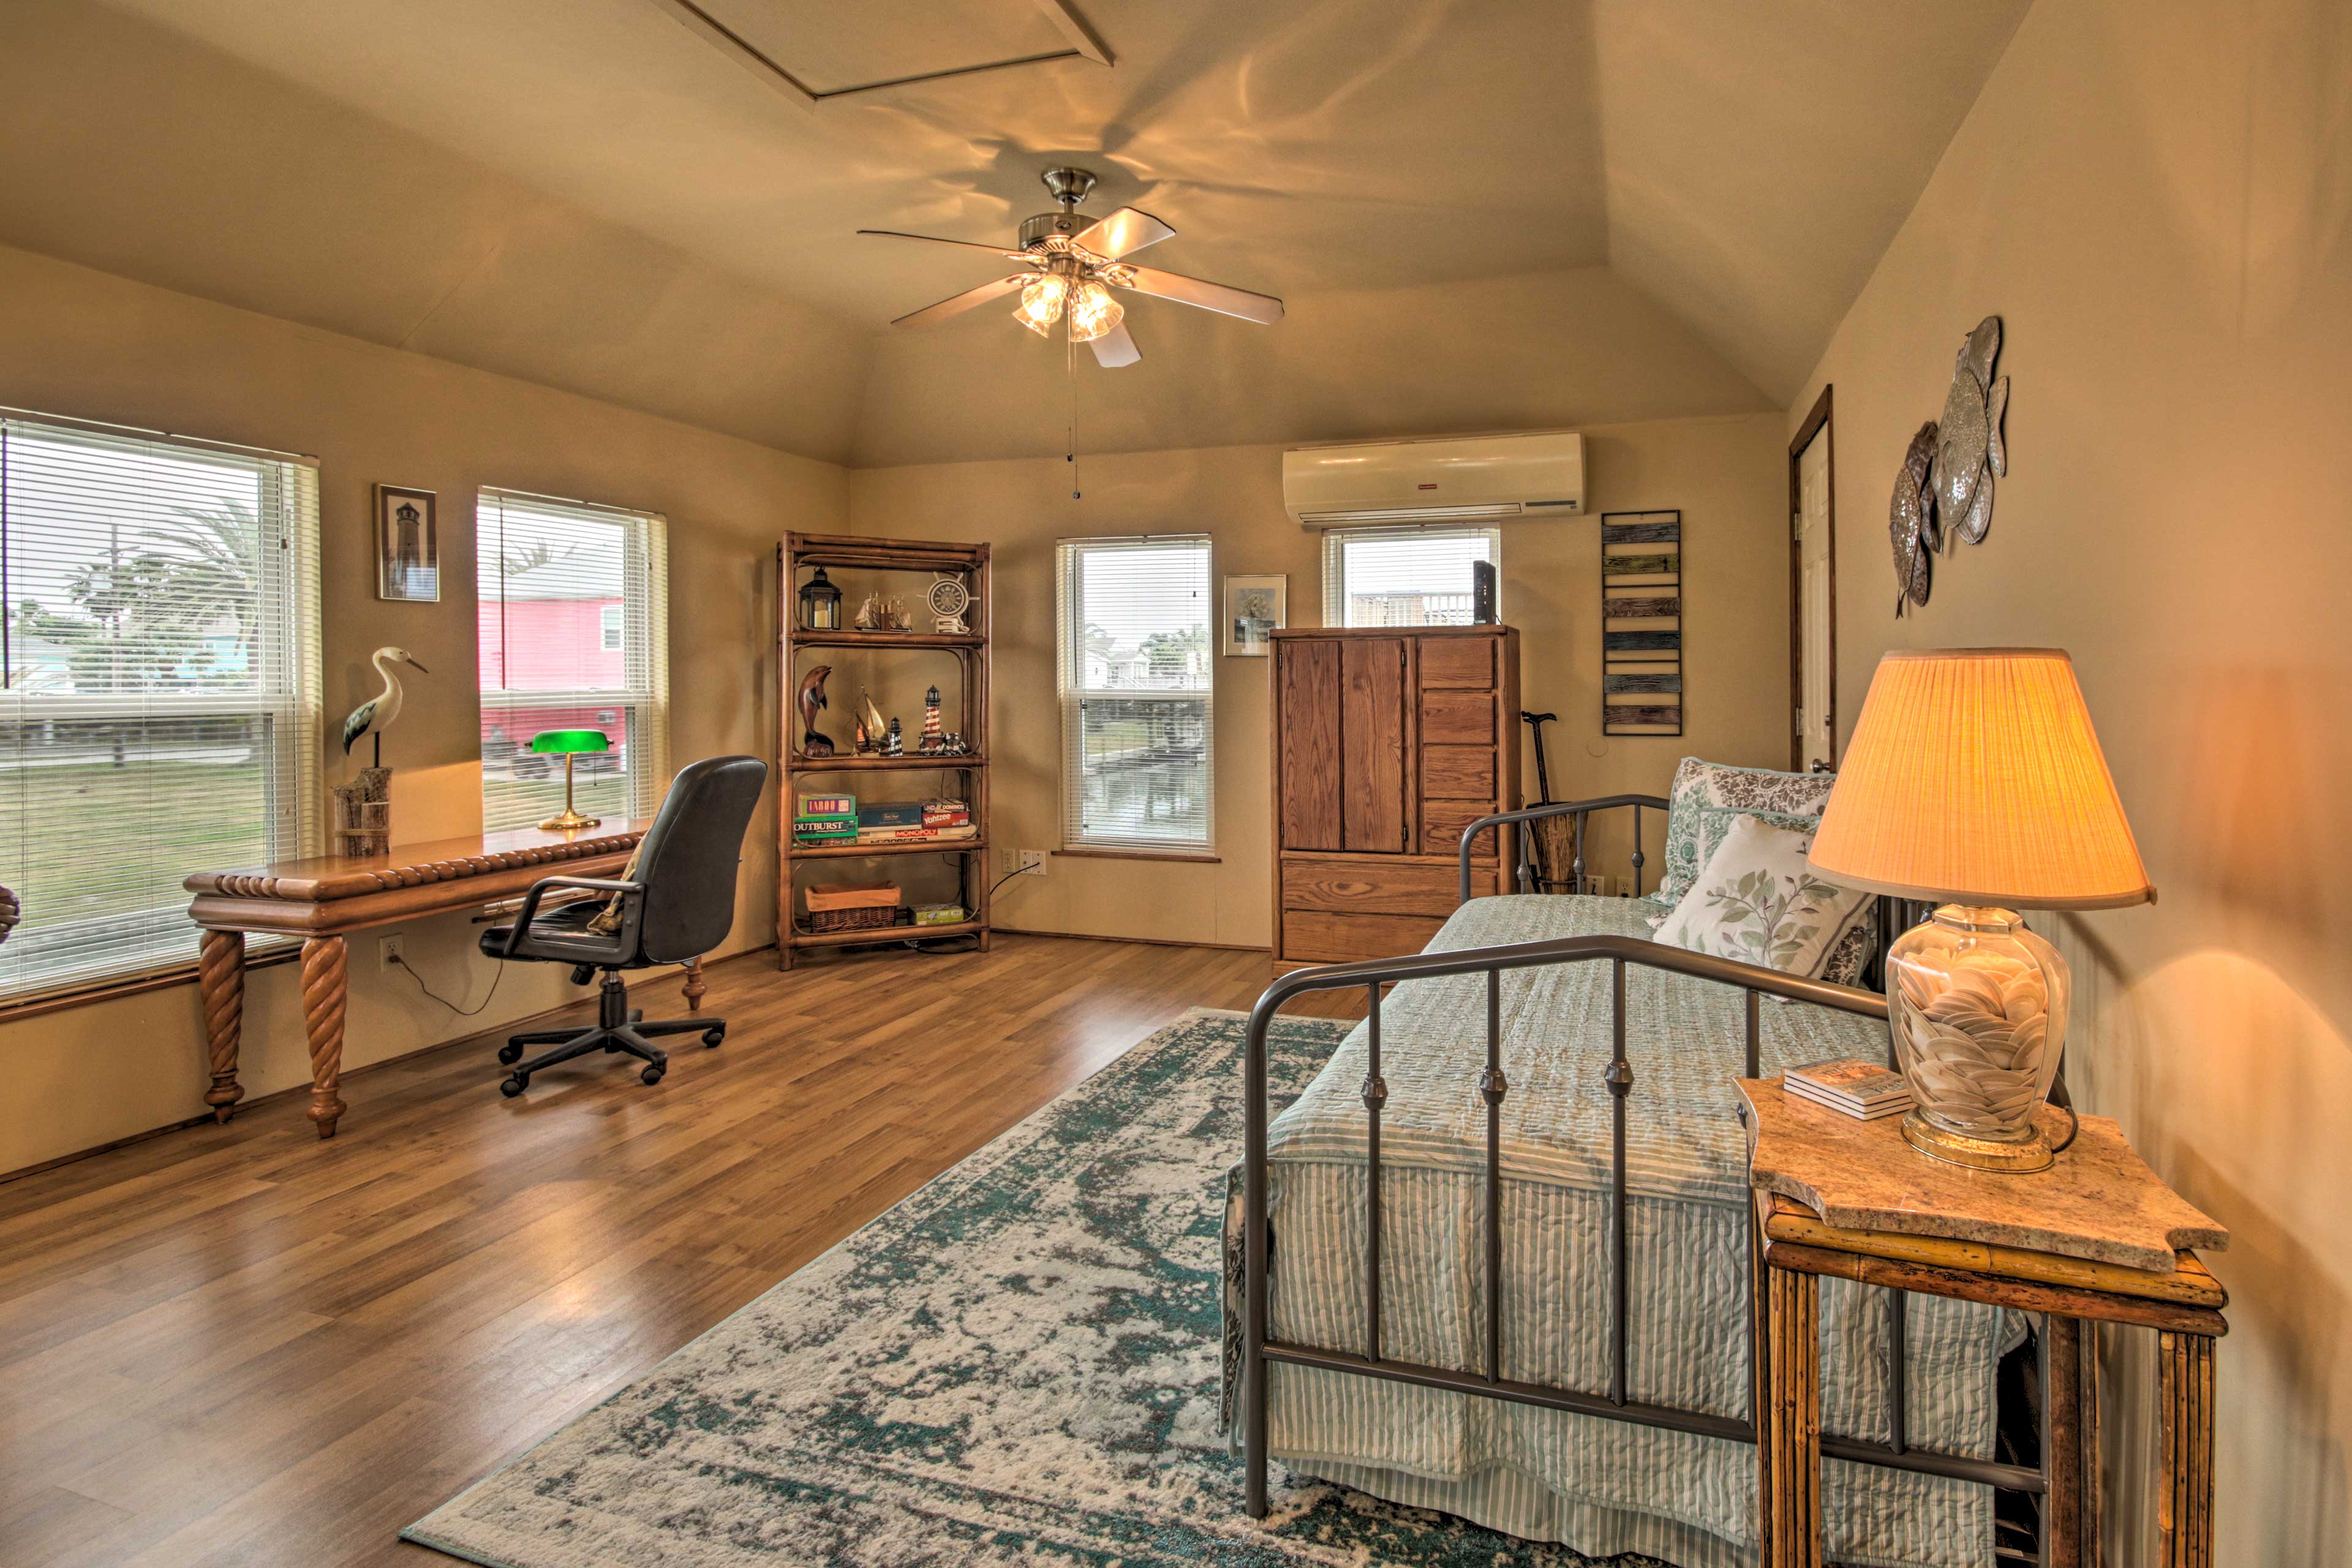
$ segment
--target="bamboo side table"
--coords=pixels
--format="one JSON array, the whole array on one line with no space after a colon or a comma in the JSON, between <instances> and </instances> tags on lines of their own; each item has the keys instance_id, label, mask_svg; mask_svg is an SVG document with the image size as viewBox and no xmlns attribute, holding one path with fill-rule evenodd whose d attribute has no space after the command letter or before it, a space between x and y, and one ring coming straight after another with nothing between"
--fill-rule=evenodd
<instances>
[{"instance_id":1,"label":"bamboo side table","mask_svg":"<svg viewBox=\"0 0 2352 1568\"><path fill-rule=\"evenodd\" d=\"M2226 1247L2227 1230L2178 1196L2135 1154L2110 1119L2083 1117L2079 1137L2048 1173L1993 1175L1933 1161L1905 1145L1893 1117L1864 1122L1785 1094L1779 1079L1740 1080L1760 1241L1757 1338L1759 1526L1764 1568L1822 1568L1822 1544L1818 1290L1822 1276L2042 1313L2045 1363L2039 1509L2042 1568L2095 1568L2099 1561L2099 1427L2092 1321L2147 1327L2158 1333L2162 1436L2158 1511L2164 1568L2212 1568L2214 1348L2225 1331L2226 1292L2190 1249ZM1886 1451L1900 1452L1906 1440L1898 1396Z\"/></svg>"}]
</instances>

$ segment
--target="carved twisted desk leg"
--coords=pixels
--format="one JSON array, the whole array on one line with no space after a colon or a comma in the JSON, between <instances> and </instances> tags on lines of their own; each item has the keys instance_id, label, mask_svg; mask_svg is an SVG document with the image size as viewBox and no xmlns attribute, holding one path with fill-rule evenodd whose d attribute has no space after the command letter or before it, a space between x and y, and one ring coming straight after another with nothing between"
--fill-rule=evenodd
<instances>
[{"instance_id":1,"label":"carved twisted desk leg","mask_svg":"<svg viewBox=\"0 0 2352 1568\"><path fill-rule=\"evenodd\" d=\"M701 959L698 957L687 960L684 966L683 996L689 1015L698 1015L707 988L703 974Z\"/></svg>"},{"instance_id":2,"label":"carved twisted desk leg","mask_svg":"<svg viewBox=\"0 0 2352 1568\"><path fill-rule=\"evenodd\" d=\"M237 1080L244 983L245 938L242 932L205 930L201 933L198 967L199 992L208 1040L210 1085L204 1096L219 1123L227 1121L244 1091Z\"/></svg>"},{"instance_id":3,"label":"carved twisted desk leg","mask_svg":"<svg viewBox=\"0 0 2352 1568\"><path fill-rule=\"evenodd\" d=\"M339 935L306 939L301 954L302 996L313 1075L312 1100L308 1111L322 1139L332 1137L345 1104L338 1094L348 995L346 941Z\"/></svg>"}]
</instances>

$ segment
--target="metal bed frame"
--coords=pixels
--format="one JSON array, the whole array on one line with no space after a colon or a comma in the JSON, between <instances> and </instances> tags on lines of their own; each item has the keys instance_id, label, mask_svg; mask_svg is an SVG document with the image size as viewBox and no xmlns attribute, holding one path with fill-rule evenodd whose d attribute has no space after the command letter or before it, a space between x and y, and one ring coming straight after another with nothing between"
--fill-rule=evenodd
<instances>
[{"instance_id":1,"label":"metal bed frame","mask_svg":"<svg viewBox=\"0 0 2352 1568\"><path fill-rule=\"evenodd\" d=\"M1246 1510L1253 1519L1266 1515L1268 1478L1267 1363L1309 1367L1753 1444L1764 1371L1759 1321L1763 1272L1759 1222L1748 1216L1751 1371L1748 1415L1737 1418L1632 1400L1627 1394L1628 1318L1626 1130L1635 1070L1626 1053L1626 968L1634 963L1740 988L1745 997L1746 1077L1759 1077L1760 996L1769 994L1884 1021L1889 1009L1884 995L1626 936L1601 934L1320 966L1294 971L1267 988L1249 1015L1245 1047L1244 1294L1242 1365ZM1591 961L1612 966L1612 1056L1601 1076L1612 1099L1610 1207L1612 1276L1609 1387L1603 1394L1526 1383L1503 1375L1500 1111L1508 1089L1501 1058L1501 976L1507 971ZM1483 1227L1486 1309L1484 1352L1477 1371L1407 1363L1382 1353L1380 1123L1388 1091L1381 1072L1381 988L1396 982L1464 974L1486 975L1486 1063L1477 1081L1487 1108ZM1301 994L1359 988L1368 995L1368 1063L1361 1095L1368 1119L1363 1346L1354 1352L1269 1339L1267 1030L1283 1005ZM2038 1467L1973 1458L1914 1447L1906 1432L1906 1292L1890 1289L1890 1395L1886 1437L1880 1443L1823 1433L1820 1448L1825 1457L1986 1484L2029 1494L2040 1521L2034 1554L1996 1547L2000 1561L2050 1562L2048 1497L2055 1443L2050 1422L2048 1331L2038 1335L2042 1394ZM1469 900L1473 847L1479 835L1547 816L1577 816L1574 872L1582 885L1585 817L1592 811L1631 806L1637 824L1632 858L1636 894L1641 891L1640 812L1669 806L1660 796L1627 795L1533 807L1481 817L1463 831L1460 853L1463 900ZM1530 889L1535 878L1524 831L1516 833L1519 886ZM1881 899L1880 952L1884 953L1895 900Z\"/></svg>"}]
</instances>

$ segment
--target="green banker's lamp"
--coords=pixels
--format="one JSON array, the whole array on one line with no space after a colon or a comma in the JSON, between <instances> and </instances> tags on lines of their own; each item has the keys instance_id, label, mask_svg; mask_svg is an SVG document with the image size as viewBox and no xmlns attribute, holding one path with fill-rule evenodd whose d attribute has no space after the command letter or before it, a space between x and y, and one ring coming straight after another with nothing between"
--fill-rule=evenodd
<instances>
[{"instance_id":1,"label":"green banker's lamp","mask_svg":"<svg viewBox=\"0 0 2352 1568\"><path fill-rule=\"evenodd\" d=\"M564 758L565 805L562 813L539 823L540 829L551 831L572 831L600 826L600 819L578 813L573 805L573 759L581 753L602 753L610 750L610 742L604 732L592 729L547 731L534 735L528 749L535 754L560 754Z\"/></svg>"}]
</instances>

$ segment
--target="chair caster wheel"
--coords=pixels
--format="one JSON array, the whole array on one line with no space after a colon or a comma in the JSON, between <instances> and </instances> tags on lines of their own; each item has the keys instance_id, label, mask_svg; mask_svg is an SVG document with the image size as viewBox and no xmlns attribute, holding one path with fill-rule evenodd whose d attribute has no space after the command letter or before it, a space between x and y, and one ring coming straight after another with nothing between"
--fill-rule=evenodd
<instances>
[{"instance_id":1,"label":"chair caster wheel","mask_svg":"<svg viewBox=\"0 0 2352 1568\"><path fill-rule=\"evenodd\" d=\"M664 1077L665 1069L662 1066L650 1065L644 1068L640 1076L643 1082L649 1086L658 1084Z\"/></svg>"},{"instance_id":2,"label":"chair caster wheel","mask_svg":"<svg viewBox=\"0 0 2352 1568\"><path fill-rule=\"evenodd\" d=\"M520 1059L522 1054L522 1047L519 1045L509 1043L499 1047L497 1053L497 1059L502 1065L511 1065Z\"/></svg>"},{"instance_id":3,"label":"chair caster wheel","mask_svg":"<svg viewBox=\"0 0 2352 1568\"><path fill-rule=\"evenodd\" d=\"M725 1026L719 1026L705 1031L702 1039L706 1048L714 1048L720 1045L725 1037Z\"/></svg>"},{"instance_id":4,"label":"chair caster wheel","mask_svg":"<svg viewBox=\"0 0 2352 1568\"><path fill-rule=\"evenodd\" d=\"M524 1092L528 1085L528 1079L520 1074L514 1074L502 1080L499 1087L502 1094L508 1098L518 1097Z\"/></svg>"}]
</instances>

